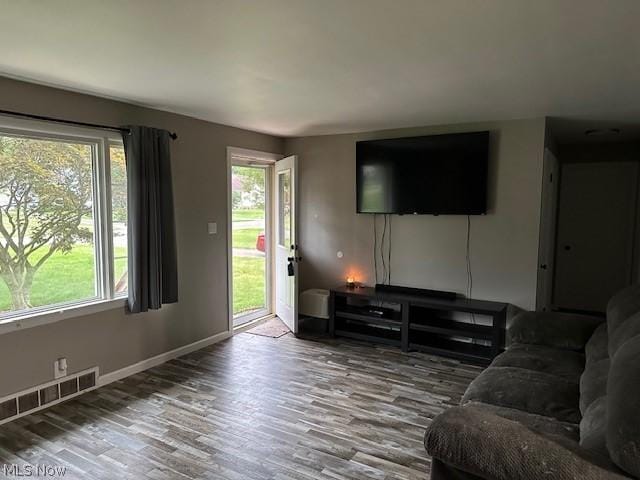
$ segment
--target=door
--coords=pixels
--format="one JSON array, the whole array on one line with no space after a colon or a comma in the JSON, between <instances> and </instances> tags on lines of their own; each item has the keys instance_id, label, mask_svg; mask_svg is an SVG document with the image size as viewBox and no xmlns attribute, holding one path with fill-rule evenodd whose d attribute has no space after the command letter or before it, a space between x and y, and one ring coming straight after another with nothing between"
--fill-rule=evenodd
<instances>
[{"instance_id":1,"label":"door","mask_svg":"<svg viewBox=\"0 0 640 480\"><path fill-rule=\"evenodd\" d=\"M557 158L549 149L545 149L543 168L543 177L541 211L539 253L537 299L537 311L552 311L553 277L554 273L557 217L559 187L559 164Z\"/></svg>"},{"instance_id":2,"label":"door","mask_svg":"<svg viewBox=\"0 0 640 480\"><path fill-rule=\"evenodd\" d=\"M273 245L273 178L275 162L281 156L274 154L233 147L227 147L228 214L227 233L228 247L229 331L264 317L272 316L274 312L273 287L273 262L274 256ZM213 235L217 234L217 224L209 224L209 234Z\"/></svg>"},{"instance_id":3,"label":"door","mask_svg":"<svg viewBox=\"0 0 640 480\"><path fill-rule=\"evenodd\" d=\"M297 156L291 156L276 162L274 179L275 205L275 221L274 230L276 238L275 247L275 313L289 328L295 335L298 331L298 317L297 313L298 297L298 264L301 260L297 243L297 210L296 206L297 180Z\"/></svg>"},{"instance_id":4,"label":"door","mask_svg":"<svg viewBox=\"0 0 640 480\"><path fill-rule=\"evenodd\" d=\"M554 283L554 304L561 309L603 312L610 297L617 291L631 283L636 207L636 194L638 170L637 162L612 162L566 164L562 166L556 254L556 271Z\"/></svg>"}]
</instances>

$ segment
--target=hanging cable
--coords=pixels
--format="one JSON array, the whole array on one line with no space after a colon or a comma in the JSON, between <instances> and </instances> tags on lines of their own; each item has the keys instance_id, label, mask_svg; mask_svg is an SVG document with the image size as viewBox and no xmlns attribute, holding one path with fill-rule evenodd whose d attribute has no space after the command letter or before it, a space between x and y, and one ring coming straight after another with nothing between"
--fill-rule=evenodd
<instances>
[{"instance_id":1,"label":"hanging cable","mask_svg":"<svg viewBox=\"0 0 640 480\"><path fill-rule=\"evenodd\" d=\"M376 218L376 214L373 214L373 221L374 243L373 255L374 261L374 270L375 282L377 285L378 281L378 277L377 256L377 233Z\"/></svg>"},{"instance_id":2,"label":"hanging cable","mask_svg":"<svg viewBox=\"0 0 640 480\"><path fill-rule=\"evenodd\" d=\"M383 219L384 221L383 226L383 230L380 249L380 255L382 263L383 269L383 273L382 284L386 283L387 277L387 268L384 251L385 245L385 239L387 228L387 218L386 214L383 214Z\"/></svg>"},{"instance_id":3,"label":"hanging cable","mask_svg":"<svg viewBox=\"0 0 640 480\"><path fill-rule=\"evenodd\" d=\"M467 298L471 300L472 294L473 284L473 280L471 264L470 253L470 246L471 224L470 215L467 215L467 224L466 247L466 255L467 277ZM471 312L471 318L473 323L475 324L475 315Z\"/></svg>"},{"instance_id":4,"label":"hanging cable","mask_svg":"<svg viewBox=\"0 0 640 480\"><path fill-rule=\"evenodd\" d=\"M390 214L389 217L389 249L388 253L389 261L388 260L389 266L389 285L391 285L391 219L393 218Z\"/></svg>"}]
</instances>

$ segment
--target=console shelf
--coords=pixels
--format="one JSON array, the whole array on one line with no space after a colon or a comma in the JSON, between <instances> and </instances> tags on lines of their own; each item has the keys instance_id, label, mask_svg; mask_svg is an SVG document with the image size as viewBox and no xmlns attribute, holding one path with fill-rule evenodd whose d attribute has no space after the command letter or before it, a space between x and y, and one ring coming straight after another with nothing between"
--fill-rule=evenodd
<instances>
[{"instance_id":1,"label":"console shelf","mask_svg":"<svg viewBox=\"0 0 640 480\"><path fill-rule=\"evenodd\" d=\"M456 321L440 321L432 320L432 323L425 324L421 323L410 323L409 326L410 330L414 330L454 336L463 336L487 340L491 340L493 336L493 326L481 325Z\"/></svg>"},{"instance_id":2,"label":"console shelf","mask_svg":"<svg viewBox=\"0 0 640 480\"><path fill-rule=\"evenodd\" d=\"M331 290L329 330L332 335L399 346L405 351L416 350L486 365L504 349L505 328L507 303L460 298L450 299L435 298L416 294L381 292L369 287L343 287ZM476 315L485 320L476 322Z\"/></svg>"}]
</instances>

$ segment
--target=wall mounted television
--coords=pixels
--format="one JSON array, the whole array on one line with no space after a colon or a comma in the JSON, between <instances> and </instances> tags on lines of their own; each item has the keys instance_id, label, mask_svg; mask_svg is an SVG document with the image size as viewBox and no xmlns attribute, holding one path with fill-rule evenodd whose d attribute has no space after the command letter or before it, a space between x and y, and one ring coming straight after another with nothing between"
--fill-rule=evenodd
<instances>
[{"instance_id":1,"label":"wall mounted television","mask_svg":"<svg viewBox=\"0 0 640 480\"><path fill-rule=\"evenodd\" d=\"M390 214L477 215L486 213L487 179L489 140L489 131L448 134L356 142L356 153L357 213Z\"/></svg>"}]
</instances>

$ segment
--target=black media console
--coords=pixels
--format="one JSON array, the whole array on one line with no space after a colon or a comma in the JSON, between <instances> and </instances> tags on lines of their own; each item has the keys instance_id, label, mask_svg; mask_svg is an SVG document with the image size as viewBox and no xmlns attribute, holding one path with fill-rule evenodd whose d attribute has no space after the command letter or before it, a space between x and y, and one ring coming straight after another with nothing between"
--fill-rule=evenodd
<instances>
[{"instance_id":1,"label":"black media console","mask_svg":"<svg viewBox=\"0 0 640 480\"><path fill-rule=\"evenodd\" d=\"M417 350L483 364L487 364L504 349L507 304L503 303L462 298L438 298L417 294L383 291L369 287L341 287L331 291L329 330L331 335L387 344L401 347L404 351Z\"/></svg>"}]
</instances>

